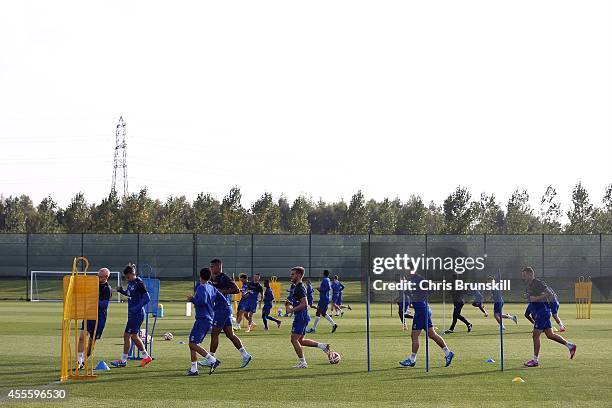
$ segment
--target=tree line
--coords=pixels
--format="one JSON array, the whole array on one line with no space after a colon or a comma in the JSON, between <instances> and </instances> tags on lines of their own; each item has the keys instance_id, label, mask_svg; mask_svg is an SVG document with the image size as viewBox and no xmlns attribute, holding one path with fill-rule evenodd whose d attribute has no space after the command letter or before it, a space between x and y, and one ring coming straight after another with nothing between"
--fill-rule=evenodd
<instances>
[{"instance_id":1,"label":"tree line","mask_svg":"<svg viewBox=\"0 0 612 408\"><path fill-rule=\"evenodd\" d=\"M152 198L146 188L120 199L114 191L99 203L88 203L83 193L76 194L66 208L60 208L51 196L46 197L36 206L27 195L0 197L0 232L9 233L184 233L239 234L309 233L318 234L362 234L370 232L380 234L511 234L566 233L580 234L597 233L612 233L612 184L606 187L603 201L597 205L591 202L587 191L580 182L573 189L569 206L564 212L555 187L549 186L541 198L539 208L532 208L528 191L519 189L515 190L505 205L500 204L493 194L483 194L474 198L468 188L459 186L440 204L433 202L426 203L419 195L413 195L406 202L399 199L366 200L361 190L354 194L349 202L341 201L329 203L300 196L290 203L284 196L275 200L270 193L265 193L248 208L243 207L240 188L234 186L222 200L201 192L192 203L183 196L172 196L163 201Z\"/></svg>"}]
</instances>

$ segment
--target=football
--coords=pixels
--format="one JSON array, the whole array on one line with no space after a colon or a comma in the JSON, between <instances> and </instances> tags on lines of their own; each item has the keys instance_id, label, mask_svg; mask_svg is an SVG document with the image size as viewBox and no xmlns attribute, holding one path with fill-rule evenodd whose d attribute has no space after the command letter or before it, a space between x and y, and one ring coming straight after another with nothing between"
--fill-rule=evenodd
<instances>
[{"instance_id":1,"label":"football","mask_svg":"<svg viewBox=\"0 0 612 408\"><path fill-rule=\"evenodd\" d=\"M337 364L340 362L341 358L340 354L336 352L333 351L329 353L329 363L332 364Z\"/></svg>"},{"instance_id":2,"label":"football","mask_svg":"<svg viewBox=\"0 0 612 408\"><path fill-rule=\"evenodd\" d=\"M173 334L169 332L166 332L163 337L165 339L163 340L169 341L173 339Z\"/></svg>"}]
</instances>

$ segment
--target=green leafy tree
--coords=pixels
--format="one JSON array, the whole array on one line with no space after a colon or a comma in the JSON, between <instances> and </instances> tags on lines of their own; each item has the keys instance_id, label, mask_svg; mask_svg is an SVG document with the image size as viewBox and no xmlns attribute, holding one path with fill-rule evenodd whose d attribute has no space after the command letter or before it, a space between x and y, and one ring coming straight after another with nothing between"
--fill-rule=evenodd
<instances>
[{"instance_id":1,"label":"green leafy tree","mask_svg":"<svg viewBox=\"0 0 612 408\"><path fill-rule=\"evenodd\" d=\"M612 233L612 183L606 187L604 196L602 200L602 207L594 210L593 221L594 219L594 232L598 233L607 234Z\"/></svg>"},{"instance_id":2,"label":"green leafy tree","mask_svg":"<svg viewBox=\"0 0 612 408\"><path fill-rule=\"evenodd\" d=\"M309 214L309 222L312 229L312 233L317 234L326 234L339 232L340 226L343 222L347 209L346 203L342 201L330 204L326 204L324 201L320 200Z\"/></svg>"},{"instance_id":3,"label":"green leafy tree","mask_svg":"<svg viewBox=\"0 0 612 408\"><path fill-rule=\"evenodd\" d=\"M512 234L526 234L534 231L533 227L534 221L533 211L529 203L529 195L526 190L520 190L516 189L512 194L507 204L506 219L506 232Z\"/></svg>"},{"instance_id":4,"label":"green leafy tree","mask_svg":"<svg viewBox=\"0 0 612 408\"><path fill-rule=\"evenodd\" d=\"M284 196L281 196L278 200L278 205L280 213L280 225L281 231L286 232L290 230L289 226L289 222L290 204Z\"/></svg>"},{"instance_id":5,"label":"green leafy tree","mask_svg":"<svg viewBox=\"0 0 612 408\"><path fill-rule=\"evenodd\" d=\"M149 196L147 188L142 188L139 193L132 193L123 199L121 205L121 213L123 217L124 225L124 231L127 233L150 233L155 232L155 222L156 204Z\"/></svg>"},{"instance_id":6,"label":"green leafy tree","mask_svg":"<svg viewBox=\"0 0 612 408\"><path fill-rule=\"evenodd\" d=\"M368 212L366 208L364 196L360 190L357 193L353 195L343 220L340 225L340 232L343 234L361 234L368 233L369 225Z\"/></svg>"},{"instance_id":7,"label":"green leafy tree","mask_svg":"<svg viewBox=\"0 0 612 408\"><path fill-rule=\"evenodd\" d=\"M427 232L427 209L420 196L412 195L406 203L400 208L395 233L402 234L423 234Z\"/></svg>"},{"instance_id":8,"label":"green leafy tree","mask_svg":"<svg viewBox=\"0 0 612 408\"><path fill-rule=\"evenodd\" d=\"M90 231L91 227L91 207L87 202L82 192L79 192L72 198L70 203L66 209L61 213L61 222L65 230L69 233L81 233Z\"/></svg>"},{"instance_id":9,"label":"green leafy tree","mask_svg":"<svg viewBox=\"0 0 612 408\"><path fill-rule=\"evenodd\" d=\"M397 215L398 211L393 202L386 198L381 202L379 203L374 200L370 200L367 204L371 230L374 234L392 234L395 232L397 225Z\"/></svg>"},{"instance_id":10,"label":"green leafy tree","mask_svg":"<svg viewBox=\"0 0 612 408\"><path fill-rule=\"evenodd\" d=\"M570 210L567 213L569 223L566 228L566 232L576 234L587 234L593 232L594 205L590 202L588 192L579 182L574 188L572 192L572 202Z\"/></svg>"},{"instance_id":11,"label":"green leafy tree","mask_svg":"<svg viewBox=\"0 0 612 408\"><path fill-rule=\"evenodd\" d=\"M280 226L281 222L280 215L280 209L273 199L271 194L266 192L256 201L251 205L251 233L262 234L270 233L271 234L280 232Z\"/></svg>"},{"instance_id":12,"label":"green leafy tree","mask_svg":"<svg viewBox=\"0 0 612 408\"><path fill-rule=\"evenodd\" d=\"M157 225L157 231L161 233L187 233L191 231L191 206L184 196L176 197L170 196L163 205L161 205L159 209Z\"/></svg>"},{"instance_id":13,"label":"green leafy tree","mask_svg":"<svg viewBox=\"0 0 612 408\"><path fill-rule=\"evenodd\" d=\"M52 199L51 195L43 199L37 207L36 210L31 227L31 232L44 233L56 233L61 232L61 228L58 219L59 208L56 202Z\"/></svg>"},{"instance_id":14,"label":"green leafy tree","mask_svg":"<svg viewBox=\"0 0 612 408\"><path fill-rule=\"evenodd\" d=\"M451 234L464 234L469 232L472 226L474 216L472 207L470 204L471 194L466 188L459 186L454 192L445 199L443 206L445 225L445 232Z\"/></svg>"},{"instance_id":15,"label":"green leafy tree","mask_svg":"<svg viewBox=\"0 0 612 408\"><path fill-rule=\"evenodd\" d=\"M24 233L29 232L29 220L32 220L34 216L35 210L29 197L25 195L22 195L18 197L13 197L11 196L5 199L3 203L3 232L20 233Z\"/></svg>"},{"instance_id":16,"label":"green leafy tree","mask_svg":"<svg viewBox=\"0 0 612 408\"><path fill-rule=\"evenodd\" d=\"M548 186L540 201L540 218L541 232L547 234L552 234L561 232L561 205L559 201L557 193L554 187Z\"/></svg>"},{"instance_id":17,"label":"green leafy tree","mask_svg":"<svg viewBox=\"0 0 612 408\"><path fill-rule=\"evenodd\" d=\"M192 208L192 220L191 222L194 232L210 234L220 233L222 229L221 205L219 201L214 198L209 194L200 193L194 202Z\"/></svg>"},{"instance_id":18,"label":"green leafy tree","mask_svg":"<svg viewBox=\"0 0 612 408\"><path fill-rule=\"evenodd\" d=\"M474 225L472 229L472 233L479 234L490 234L501 233L503 230L503 223L499 221L504 219L504 215L500 205L496 201L494 194L488 195L482 192L480 199L480 201L472 203L472 210L474 217Z\"/></svg>"},{"instance_id":19,"label":"green leafy tree","mask_svg":"<svg viewBox=\"0 0 612 408\"><path fill-rule=\"evenodd\" d=\"M289 211L288 218L288 232L296 234L304 234L310 232L310 224L308 218L309 214L312 209L312 205L309 200L302 196L298 196L294 201Z\"/></svg>"},{"instance_id":20,"label":"green leafy tree","mask_svg":"<svg viewBox=\"0 0 612 408\"><path fill-rule=\"evenodd\" d=\"M243 207L241 203L241 190L237 187L233 187L228 194L224 198L221 204L222 233L229 234L251 233L248 230L248 217L247 212Z\"/></svg>"},{"instance_id":21,"label":"green leafy tree","mask_svg":"<svg viewBox=\"0 0 612 408\"><path fill-rule=\"evenodd\" d=\"M118 197L115 191L113 189L108 197L104 198L99 205L94 205L92 211L92 231L98 233L103 233L114 234L123 232L124 222L121 211L121 205Z\"/></svg>"},{"instance_id":22,"label":"green leafy tree","mask_svg":"<svg viewBox=\"0 0 612 408\"><path fill-rule=\"evenodd\" d=\"M426 233L431 234L442 234L445 230L445 219L443 209L441 206L436 205L434 201L430 201L430 203L427 209L425 217L425 229Z\"/></svg>"}]
</instances>

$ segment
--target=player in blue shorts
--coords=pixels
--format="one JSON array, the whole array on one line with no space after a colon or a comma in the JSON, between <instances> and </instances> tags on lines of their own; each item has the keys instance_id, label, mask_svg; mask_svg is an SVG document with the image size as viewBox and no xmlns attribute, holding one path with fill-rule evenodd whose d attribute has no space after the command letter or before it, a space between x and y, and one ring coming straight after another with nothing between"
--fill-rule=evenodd
<instances>
[{"instance_id":1,"label":"player in blue shorts","mask_svg":"<svg viewBox=\"0 0 612 408\"><path fill-rule=\"evenodd\" d=\"M240 353L242 357L242 361L241 368L246 367L253 358L245 349L240 339L234 332L231 319L231 295L240 292L234 281L222 271L222 263L221 259L216 258L210 261L211 278L210 283L226 297L226 302L215 304L212 329L211 333L210 354L215 355L219 342L219 334L223 331L228 339L229 339ZM206 359L199 364L209 366L211 362Z\"/></svg>"},{"instance_id":2,"label":"player in blue shorts","mask_svg":"<svg viewBox=\"0 0 612 408\"><path fill-rule=\"evenodd\" d=\"M189 346L191 357L191 368L187 371L186 375L191 376L199 375L197 356L198 353L209 361L209 374L212 374L221 362L199 345L211 329L213 323L214 313L217 303L222 305L227 304L227 299L213 286L209 282L211 276L211 272L209 268L204 268L200 270L200 283L197 287L194 295L188 295L187 300L193 303L195 307L195 321L189 336Z\"/></svg>"},{"instance_id":3,"label":"player in blue shorts","mask_svg":"<svg viewBox=\"0 0 612 408\"><path fill-rule=\"evenodd\" d=\"M484 305L484 297L481 292L477 290L472 290L471 294L473 298L472 306L475 307L479 308L479 310L483 313L485 317L488 317L488 312L485 310Z\"/></svg>"},{"instance_id":4,"label":"player in blue shorts","mask_svg":"<svg viewBox=\"0 0 612 408\"><path fill-rule=\"evenodd\" d=\"M242 285L240 289L241 297L240 301L238 303L237 307L236 326L236 330L240 330L242 318L246 316L246 299L248 291L248 276L244 273L239 274L239 280Z\"/></svg>"},{"instance_id":5,"label":"player in blue shorts","mask_svg":"<svg viewBox=\"0 0 612 408\"><path fill-rule=\"evenodd\" d=\"M504 301L502 295L501 290L492 290L492 299L494 303L494 317L498 324L502 324L502 330L506 330L506 327L501 323L501 319L510 319L516 324L518 324L518 319L516 315L511 315L506 313L506 314L502 313ZM494 280L493 276L488 276L487 279L489 282L493 282Z\"/></svg>"},{"instance_id":6,"label":"player in blue shorts","mask_svg":"<svg viewBox=\"0 0 612 408\"><path fill-rule=\"evenodd\" d=\"M264 326L264 331L268 332L268 326L267 322L270 320L276 323L279 328L281 325L281 321L277 319L270 316L270 312L273 306L274 296L272 289L270 287L270 281L265 278L264 283L265 290L263 298L262 317L263 322Z\"/></svg>"},{"instance_id":7,"label":"player in blue shorts","mask_svg":"<svg viewBox=\"0 0 612 408\"><path fill-rule=\"evenodd\" d=\"M249 332L256 326L253 320L253 316L257 309L258 304L259 300L263 295L263 288L260 282L260 274L255 274L252 281L247 283L247 292L245 302L245 307L246 317L248 322L248 326L245 332Z\"/></svg>"},{"instance_id":8,"label":"player in blue shorts","mask_svg":"<svg viewBox=\"0 0 612 408\"><path fill-rule=\"evenodd\" d=\"M532 267L524 267L521 271L521 277L526 286L526 295L529 302L531 314L535 317L535 319L532 335L534 347L534 358L523 364L527 367L535 367L539 366L539 353L541 345L540 340L541 333L544 332L548 339L555 341L567 347L570 355L570 359L574 358L578 346L566 340L561 336L553 332L550 320L551 314L549 303L553 297L553 292L540 280L535 278L535 273Z\"/></svg>"},{"instance_id":9,"label":"player in blue shorts","mask_svg":"<svg viewBox=\"0 0 612 408\"><path fill-rule=\"evenodd\" d=\"M143 356L140 365L143 367L153 361L145 348L143 343L139 336L140 327L145 317L145 313L144 306L150 302L150 296L141 278L137 277L136 272L136 266L133 264L128 264L122 273L128 282L127 291L120 287L116 290L128 298L128 319L124 334L123 354L119 360L112 361L111 365L115 367L126 367L127 363L128 354L132 341Z\"/></svg>"},{"instance_id":10,"label":"player in blue shorts","mask_svg":"<svg viewBox=\"0 0 612 408\"><path fill-rule=\"evenodd\" d=\"M309 339L304 338L310 318L308 312L308 306L306 292L302 280L304 273L304 267L297 266L291 269L290 276L293 289L293 293L291 299L287 299L285 307L293 313L294 319L291 334L291 342L299 359L298 364L293 368L308 368L308 366L303 351L303 347L315 347L319 348L329 356L331 349L330 345L325 343L319 343Z\"/></svg>"},{"instance_id":11,"label":"player in blue shorts","mask_svg":"<svg viewBox=\"0 0 612 408\"><path fill-rule=\"evenodd\" d=\"M95 330L95 342L101 338L106 323L108 306L112 296L112 289L108 283L108 279L110 275L109 269L105 268L101 268L98 272L99 284L98 313L97 328L95 320L87 320L86 324L89 337L89 341L87 351L87 357L91 356L91 349L93 345L94 333ZM84 369L84 346L85 340L84 338L85 320L82 323L78 346L78 361L79 369Z\"/></svg>"},{"instance_id":12,"label":"player in blue shorts","mask_svg":"<svg viewBox=\"0 0 612 408\"><path fill-rule=\"evenodd\" d=\"M330 301L331 283L328 270L324 270L323 274L323 278L318 289L320 296L317 306L317 309L314 323L312 328L308 330L308 333L314 333L319 322L321 317L325 317L329 321L332 326L332 334L337 330L338 326L334 321L331 316L326 313L329 306Z\"/></svg>"},{"instance_id":13,"label":"player in blue shorts","mask_svg":"<svg viewBox=\"0 0 612 408\"><path fill-rule=\"evenodd\" d=\"M529 302L527 307L525 311L524 316L527 320L531 322L531 324L535 324L535 314L532 313L532 310L531 305Z\"/></svg>"},{"instance_id":14,"label":"player in blue shorts","mask_svg":"<svg viewBox=\"0 0 612 408\"><path fill-rule=\"evenodd\" d=\"M345 287L339 280L338 275L336 275L331 279L332 299L332 313L335 312L335 316L339 316L342 317L344 313L343 309L347 308L352 311L350 305L344 306L343 307L342 294Z\"/></svg>"},{"instance_id":15,"label":"player in blue shorts","mask_svg":"<svg viewBox=\"0 0 612 408\"><path fill-rule=\"evenodd\" d=\"M303 282L305 286L306 291L307 301L309 308L317 309L315 308L317 307L313 305L314 301L314 290L311 283L310 279L305 279Z\"/></svg>"},{"instance_id":16,"label":"player in blue shorts","mask_svg":"<svg viewBox=\"0 0 612 408\"><path fill-rule=\"evenodd\" d=\"M549 303L549 308L550 308L553 319L555 320L559 327L559 332L564 332L567 330L566 329L558 314L558 312L560 305L558 298L556 294L550 286L548 286L548 287L552 294L552 298L550 302Z\"/></svg>"},{"instance_id":17,"label":"player in blue shorts","mask_svg":"<svg viewBox=\"0 0 612 408\"><path fill-rule=\"evenodd\" d=\"M419 348L419 337L422 330L427 330L428 335L443 351L445 355L445 368L450 365L455 354L448 348L443 338L437 334L433 325L431 318L432 312L427 301L427 291L421 288L420 282L426 280L420 275L414 272L408 281L413 282L414 290L410 291L411 304L414 310L414 314L413 319L411 335L412 345L412 355L399 363L402 367L413 367L416 365L417 355Z\"/></svg>"}]
</instances>

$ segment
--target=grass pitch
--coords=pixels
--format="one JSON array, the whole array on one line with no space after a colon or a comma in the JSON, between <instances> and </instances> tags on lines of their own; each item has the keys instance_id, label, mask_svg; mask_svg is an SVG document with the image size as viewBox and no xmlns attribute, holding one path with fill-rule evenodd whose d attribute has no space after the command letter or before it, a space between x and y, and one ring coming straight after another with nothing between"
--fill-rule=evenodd
<instances>
[{"instance_id":1,"label":"grass pitch","mask_svg":"<svg viewBox=\"0 0 612 408\"><path fill-rule=\"evenodd\" d=\"M202 370L199 377L184 377L189 365L188 347L177 343L187 339L193 320L184 316L184 303L165 304L166 317L159 319L155 337L154 352L155 361L146 368L141 368L133 361L127 368L101 372L96 381L58 384L60 343L60 303L0 302L0 406L61 406L81 404L94 407L144 406L155 407L195 406L205 404L218 406L309 407L347 406L356 407L396 407L405 405L458 407L499 406L569 406L608 407L612 405L612 372L610 348L612 337L612 305L593 305L592 320L574 320L574 305L562 305L560 313L569 329L565 336L579 345L576 358L569 361L567 349L543 338L540 368L524 369L521 364L533 355L529 323L522 318L517 325L509 321L505 335L505 373L499 370L499 333L493 318L484 318L477 309L466 305L463 312L474 325L474 331L468 334L460 322L454 334L445 336L456 356L450 368L444 368L443 352L430 341L430 373L425 373L424 335L416 368L399 368L398 361L409 355L410 345L409 332L402 332L397 316L390 317L390 305L373 305L371 325L372 372L366 373L366 342L365 305L354 305L354 310L337 319L340 328L331 335L329 322L321 321L313 339L328 342L343 356L340 365L330 365L320 350L307 348L306 355L310 368L306 370L291 369L297 360L289 342L291 318L283 318L283 327L264 333L258 312L255 332L238 334L255 360L245 369L240 369L240 355L223 336L217 354L223 363L212 377ZM123 330L126 318L126 304L112 304L103 338L96 345L96 360L110 361L120 356ZM10 389L65 389L69 399L59 402L14 401L6 397ZM441 330L443 325L441 305L433 305L435 325ZM525 306L508 304L504 310L521 315ZM174 341L161 341L161 335L168 330L174 334ZM513 384L512 379L518 375L526 381L522 384ZM452 305L447 305L446 326L452 313ZM486 358L495 358L496 363L485 363ZM203 345L208 348L208 336Z\"/></svg>"}]
</instances>

